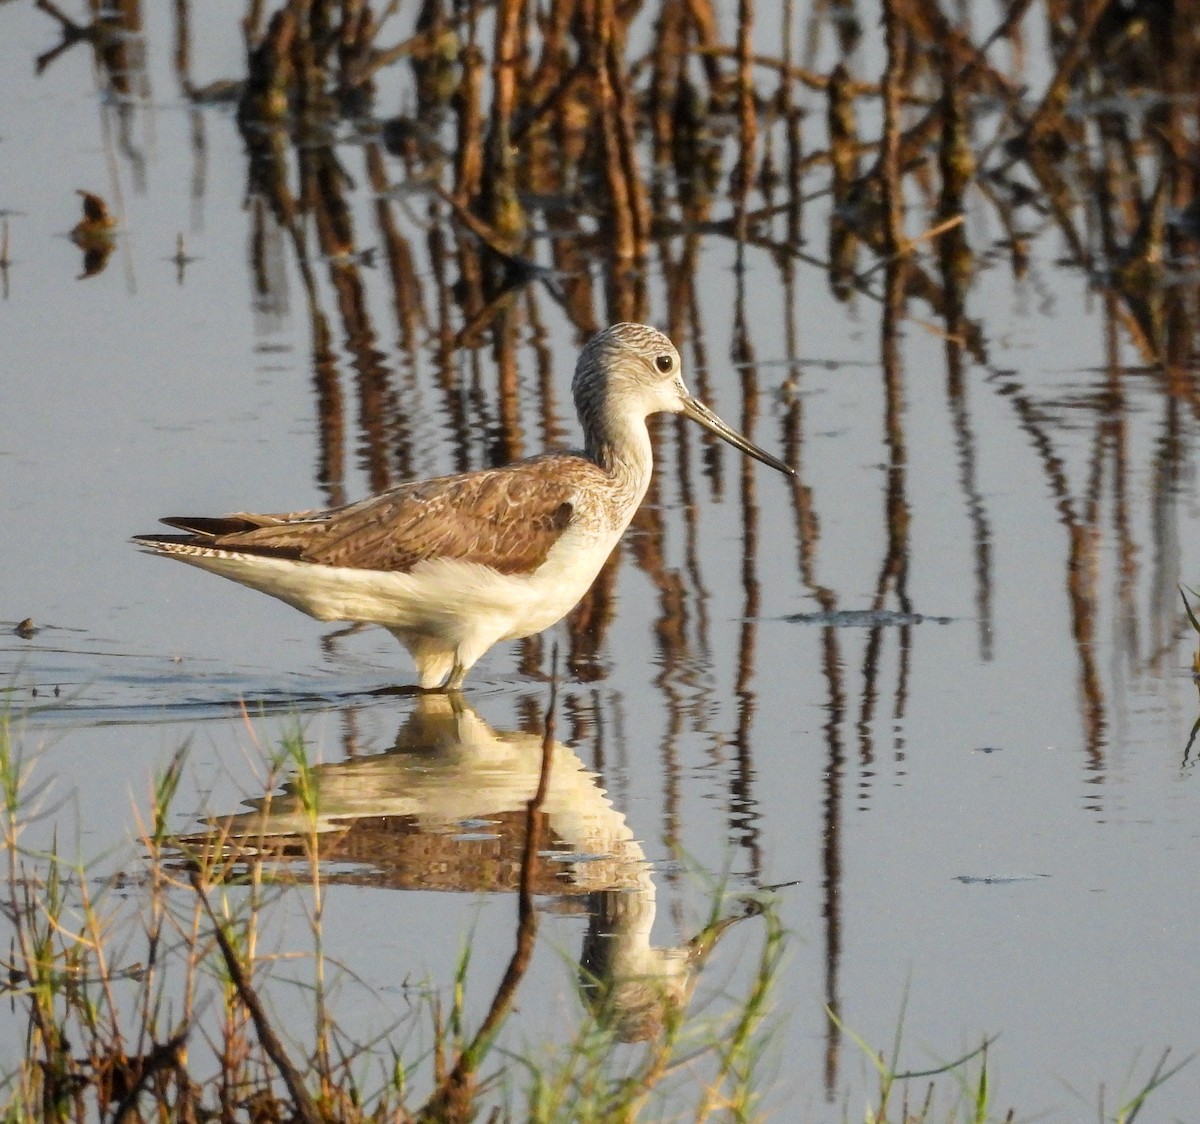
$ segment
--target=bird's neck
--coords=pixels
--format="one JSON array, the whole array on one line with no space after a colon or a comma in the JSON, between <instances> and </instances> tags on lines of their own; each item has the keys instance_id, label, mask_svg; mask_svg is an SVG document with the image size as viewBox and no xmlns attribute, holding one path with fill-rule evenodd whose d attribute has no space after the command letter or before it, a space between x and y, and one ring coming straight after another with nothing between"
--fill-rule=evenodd
<instances>
[{"instance_id":1,"label":"bird's neck","mask_svg":"<svg viewBox=\"0 0 1200 1124\"><path fill-rule=\"evenodd\" d=\"M639 502L648 487L653 467L651 442L644 418L610 418L588 428L586 454L616 482L635 493Z\"/></svg>"}]
</instances>

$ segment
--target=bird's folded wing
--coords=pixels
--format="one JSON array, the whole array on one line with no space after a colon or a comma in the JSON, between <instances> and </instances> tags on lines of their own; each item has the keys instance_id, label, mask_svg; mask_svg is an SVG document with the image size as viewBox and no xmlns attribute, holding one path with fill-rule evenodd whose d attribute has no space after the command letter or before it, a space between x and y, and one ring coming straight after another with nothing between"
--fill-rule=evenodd
<instances>
[{"instance_id":1,"label":"bird's folded wing","mask_svg":"<svg viewBox=\"0 0 1200 1124\"><path fill-rule=\"evenodd\" d=\"M172 518L163 522L194 532L205 546L349 568L406 571L424 560L451 559L481 563L506 574L535 570L571 521L582 474L603 474L595 465L581 459L549 456L506 467L410 483L356 503L329 511L268 515L241 513L217 519Z\"/></svg>"}]
</instances>

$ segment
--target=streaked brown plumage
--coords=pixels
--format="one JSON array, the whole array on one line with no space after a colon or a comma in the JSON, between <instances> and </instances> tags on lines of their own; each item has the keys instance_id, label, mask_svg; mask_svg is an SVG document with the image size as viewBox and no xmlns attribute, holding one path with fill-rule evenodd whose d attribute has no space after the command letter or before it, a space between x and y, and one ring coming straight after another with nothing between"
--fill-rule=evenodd
<instances>
[{"instance_id":1,"label":"streaked brown plumage","mask_svg":"<svg viewBox=\"0 0 1200 1124\"><path fill-rule=\"evenodd\" d=\"M195 544L197 535L205 537L205 546L324 565L408 572L421 561L444 557L485 565L505 574L529 571L540 565L573 516L575 490L589 484L579 476L601 478L601 469L580 459L571 474L564 474L558 456L539 456L495 469L402 484L382 494L336 509L280 514L239 513L221 518L167 517L161 521L191 533L176 540ZM532 499L537 508L530 518L515 523L512 512L525 508Z\"/></svg>"}]
</instances>

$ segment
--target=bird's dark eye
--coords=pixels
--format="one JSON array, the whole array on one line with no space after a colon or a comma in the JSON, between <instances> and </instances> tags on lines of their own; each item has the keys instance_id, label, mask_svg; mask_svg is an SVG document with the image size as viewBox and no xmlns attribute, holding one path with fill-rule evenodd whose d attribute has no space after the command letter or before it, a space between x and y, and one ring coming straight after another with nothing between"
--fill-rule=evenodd
<instances>
[{"instance_id":1,"label":"bird's dark eye","mask_svg":"<svg viewBox=\"0 0 1200 1124\"><path fill-rule=\"evenodd\" d=\"M660 372L667 373L671 371L673 366L673 357L669 354L664 353L657 356L655 362L656 367Z\"/></svg>"}]
</instances>

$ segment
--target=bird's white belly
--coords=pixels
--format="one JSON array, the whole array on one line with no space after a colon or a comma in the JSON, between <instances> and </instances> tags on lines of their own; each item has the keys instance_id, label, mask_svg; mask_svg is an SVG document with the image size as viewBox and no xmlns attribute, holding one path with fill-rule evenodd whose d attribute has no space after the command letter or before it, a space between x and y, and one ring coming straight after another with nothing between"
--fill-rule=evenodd
<instances>
[{"instance_id":1,"label":"bird's white belly","mask_svg":"<svg viewBox=\"0 0 1200 1124\"><path fill-rule=\"evenodd\" d=\"M508 575L481 564L451 559L426 560L407 572L391 572L319 565L245 554L178 555L186 561L276 597L320 620L364 621L457 644L470 638L490 637L488 643L532 635L559 621L585 594L625 528L610 528L600 532L573 527L566 530L536 571Z\"/></svg>"}]
</instances>

